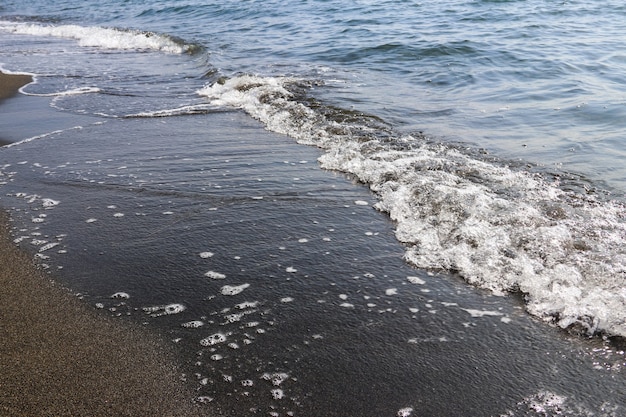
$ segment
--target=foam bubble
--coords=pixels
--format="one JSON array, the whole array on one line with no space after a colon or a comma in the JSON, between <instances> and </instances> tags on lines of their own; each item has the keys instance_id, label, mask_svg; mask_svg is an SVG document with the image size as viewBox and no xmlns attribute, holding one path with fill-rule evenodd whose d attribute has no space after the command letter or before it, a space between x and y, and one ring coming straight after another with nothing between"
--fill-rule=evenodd
<instances>
[{"instance_id":1,"label":"foam bubble","mask_svg":"<svg viewBox=\"0 0 626 417\"><path fill-rule=\"evenodd\" d=\"M276 388L271 390L271 394L273 399L275 400L279 400L283 398L284 398L284 392L283 390L279 388Z\"/></svg>"},{"instance_id":2,"label":"foam bubble","mask_svg":"<svg viewBox=\"0 0 626 417\"><path fill-rule=\"evenodd\" d=\"M286 272L290 273L294 273L297 272L297 269L293 267L287 267L286 270Z\"/></svg>"},{"instance_id":3,"label":"foam bubble","mask_svg":"<svg viewBox=\"0 0 626 417\"><path fill-rule=\"evenodd\" d=\"M408 276L407 278L409 282L414 283L412 284L417 284L421 285L425 284L425 281L420 278L416 276Z\"/></svg>"},{"instance_id":4,"label":"foam bubble","mask_svg":"<svg viewBox=\"0 0 626 417\"><path fill-rule=\"evenodd\" d=\"M398 292L397 288L390 288L385 290L385 293L387 296L396 295Z\"/></svg>"},{"instance_id":5,"label":"foam bubble","mask_svg":"<svg viewBox=\"0 0 626 417\"><path fill-rule=\"evenodd\" d=\"M241 303L235 305L235 308L243 310L244 309L255 308L258 306L259 302L257 301L252 302L248 301Z\"/></svg>"},{"instance_id":6,"label":"foam bubble","mask_svg":"<svg viewBox=\"0 0 626 417\"><path fill-rule=\"evenodd\" d=\"M55 247L59 245L59 243L57 242L51 242L53 243L48 243L44 245L39 248L39 252L43 252Z\"/></svg>"},{"instance_id":7,"label":"foam bubble","mask_svg":"<svg viewBox=\"0 0 626 417\"><path fill-rule=\"evenodd\" d=\"M214 279L225 279L226 277L226 275L215 271L209 271L204 274L204 275L209 278Z\"/></svg>"},{"instance_id":8,"label":"foam bubble","mask_svg":"<svg viewBox=\"0 0 626 417\"><path fill-rule=\"evenodd\" d=\"M487 316L503 316L503 314L499 312L495 311L482 310L470 309L463 309L465 308L461 309L469 313L472 317L481 318Z\"/></svg>"},{"instance_id":9,"label":"foam bubble","mask_svg":"<svg viewBox=\"0 0 626 417\"><path fill-rule=\"evenodd\" d=\"M110 298L117 299L129 299L130 297L130 295L128 293L124 292L116 292L110 296Z\"/></svg>"},{"instance_id":10,"label":"foam bubble","mask_svg":"<svg viewBox=\"0 0 626 417\"><path fill-rule=\"evenodd\" d=\"M398 411L396 415L398 416L396 417L410 417L413 412L413 408L409 407L407 407L399 410Z\"/></svg>"},{"instance_id":11,"label":"foam bubble","mask_svg":"<svg viewBox=\"0 0 626 417\"><path fill-rule=\"evenodd\" d=\"M244 317L244 313L234 313L236 314L231 314L224 316L224 319L227 321L223 324L228 324L236 322L238 322Z\"/></svg>"},{"instance_id":12,"label":"foam bubble","mask_svg":"<svg viewBox=\"0 0 626 417\"><path fill-rule=\"evenodd\" d=\"M251 285L247 283L236 286L234 286L226 285L221 288L221 293L222 295L231 296L236 295L242 292L249 287Z\"/></svg>"},{"instance_id":13,"label":"foam bubble","mask_svg":"<svg viewBox=\"0 0 626 417\"><path fill-rule=\"evenodd\" d=\"M213 334L201 340L200 343L203 346L211 346L225 342L227 340L227 336L222 333L217 333Z\"/></svg>"},{"instance_id":14,"label":"foam bubble","mask_svg":"<svg viewBox=\"0 0 626 417\"><path fill-rule=\"evenodd\" d=\"M42 206L45 208L51 208L56 206L61 203L59 202L61 201L51 199L49 198L43 198L42 201Z\"/></svg>"},{"instance_id":15,"label":"foam bubble","mask_svg":"<svg viewBox=\"0 0 626 417\"><path fill-rule=\"evenodd\" d=\"M204 322L199 320L196 320L187 322L181 324L181 327L188 328L198 328L204 326Z\"/></svg>"},{"instance_id":16,"label":"foam bubble","mask_svg":"<svg viewBox=\"0 0 626 417\"><path fill-rule=\"evenodd\" d=\"M183 304L177 303L168 304L168 305L148 307L144 307L142 310L149 314L153 317L157 317L165 315L169 315L178 314L187 309Z\"/></svg>"},{"instance_id":17,"label":"foam bubble","mask_svg":"<svg viewBox=\"0 0 626 417\"><path fill-rule=\"evenodd\" d=\"M282 372L276 372L272 373L266 373L262 374L261 378L265 380L269 381L275 386L280 386L283 382L289 378L289 374Z\"/></svg>"},{"instance_id":18,"label":"foam bubble","mask_svg":"<svg viewBox=\"0 0 626 417\"><path fill-rule=\"evenodd\" d=\"M205 251L207 252L202 252L198 255L202 258L205 259L210 258L214 256L214 254L213 252Z\"/></svg>"}]
</instances>

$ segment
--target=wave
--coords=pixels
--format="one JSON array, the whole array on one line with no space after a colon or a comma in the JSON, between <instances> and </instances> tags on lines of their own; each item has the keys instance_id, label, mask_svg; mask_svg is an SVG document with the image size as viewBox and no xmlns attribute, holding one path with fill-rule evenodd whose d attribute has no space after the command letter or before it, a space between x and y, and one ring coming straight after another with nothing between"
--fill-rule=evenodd
<instances>
[{"instance_id":1,"label":"wave","mask_svg":"<svg viewBox=\"0 0 626 417\"><path fill-rule=\"evenodd\" d=\"M78 40L79 46L119 50L131 50L154 51L176 54L192 54L197 52L202 48L197 45L187 43L180 39L168 35L147 31L99 27L87 27L76 25L54 25L34 23L0 21L0 30L17 34L40 36L46 36Z\"/></svg>"},{"instance_id":2,"label":"wave","mask_svg":"<svg viewBox=\"0 0 626 417\"><path fill-rule=\"evenodd\" d=\"M219 111L214 105L199 104L201 105L189 105L171 109L166 109L130 114L123 117L127 118L155 118L179 116L203 114L213 113Z\"/></svg>"},{"instance_id":3,"label":"wave","mask_svg":"<svg viewBox=\"0 0 626 417\"><path fill-rule=\"evenodd\" d=\"M23 90L23 94L32 96L45 97L60 97L80 95L85 94L98 93L102 91L100 88L94 87L81 87L73 89L58 92L50 93L31 93Z\"/></svg>"},{"instance_id":4,"label":"wave","mask_svg":"<svg viewBox=\"0 0 626 417\"><path fill-rule=\"evenodd\" d=\"M498 294L521 292L525 297L527 312L580 334L626 335L626 208L622 202L605 200L596 195L561 187L559 176L550 177L479 158L462 148L431 141L420 135L399 135L381 120L371 115L324 106L306 95L309 81L291 77L265 77L241 75L210 84L197 92L213 105L242 109L265 125L268 130L291 136L301 143L326 149L320 160L324 168L353 174L375 192L380 199L375 208L388 214L396 223L396 236L406 247L406 260L418 268L455 272L470 283Z\"/></svg>"}]
</instances>

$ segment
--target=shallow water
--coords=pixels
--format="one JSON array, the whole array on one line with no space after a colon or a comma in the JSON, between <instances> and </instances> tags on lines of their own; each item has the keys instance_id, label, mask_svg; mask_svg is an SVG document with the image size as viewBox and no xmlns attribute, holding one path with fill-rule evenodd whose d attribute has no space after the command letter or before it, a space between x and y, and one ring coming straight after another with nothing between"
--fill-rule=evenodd
<instances>
[{"instance_id":1,"label":"shallow water","mask_svg":"<svg viewBox=\"0 0 626 417\"><path fill-rule=\"evenodd\" d=\"M110 315L138 322L167 336L177 348L187 379L198 392L194 400L206 403L207 413L216 411L223 415L460 415L546 415L557 415L564 410L573 416L620 415L622 396L624 353L612 346L567 335L528 317L520 299L494 296L466 285L458 276L416 270L403 261L390 219L372 208L376 196L346 176L319 170L315 161L321 151L299 146L286 137L270 134L240 112L218 112L202 118L191 116L162 119L127 119L88 124L3 150L3 206L12 208L15 241L34 253L40 262L88 303Z\"/></svg>"},{"instance_id":2,"label":"shallow water","mask_svg":"<svg viewBox=\"0 0 626 417\"><path fill-rule=\"evenodd\" d=\"M287 9L267 3L181 4L168 2L49 4L34 2L6 3L0 11L1 70L34 73L37 82L22 89L23 95L2 104L1 137L17 143L2 150L3 206L12 207L15 239L96 307L154 326L177 342L199 397L226 413L258 413L346 415L457 415L470 410L472 415L620 415L623 352L603 343L601 336L625 334L626 276L623 145L623 64L615 43L622 35L622 5L525 2L371 3L300 2ZM557 324L580 336L571 338L533 318Z\"/></svg>"}]
</instances>

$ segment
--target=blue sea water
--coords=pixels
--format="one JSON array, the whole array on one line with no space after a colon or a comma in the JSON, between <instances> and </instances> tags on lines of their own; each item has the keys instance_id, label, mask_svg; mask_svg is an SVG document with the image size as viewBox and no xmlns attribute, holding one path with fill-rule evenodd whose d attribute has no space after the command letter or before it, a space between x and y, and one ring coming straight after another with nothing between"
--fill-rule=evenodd
<instances>
[{"instance_id":1,"label":"blue sea water","mask_svg":"<svg viewBox=\"0 0 626 417\"><path fill-rule=\"evenodd\" d=\"M626 164L626 52L624 48L626 8L621 2L456 0L436 2L396 1L218 1L32 1L4 1L0 6L0 67L3 71L33 73L37 81L21 90L26 95L46 97L57 112L87 117L93 123L124 119L155 126L171 117L201 117L235 109L258 121L268 130L321 149L321 167L354 175L377 195L373 206L393 219L396 239L404 245L404 260L421 271L454 273L475 286L497 294L522 293L529 314L588 335L626 335ZM57 126L51 121L49 131L30 130L11 150L68 130L67 137L75 138L77 126ZM523 400L533 409L565 407L560 396L540 391ZM182 158L153 170L179 173L180 179L163 179L162 188L182 182L189 159ZM266 375L274 384L278 397L283 378L279 372ZM205 344L218 344L224 335L216 332ZM135 185L146 182L131 175L124 179ZM470 309L475 315L501 314ZM410 416L409 407L397 413ZM93 175L86 167L81 175Z\"/></svg>"}]
</instances>

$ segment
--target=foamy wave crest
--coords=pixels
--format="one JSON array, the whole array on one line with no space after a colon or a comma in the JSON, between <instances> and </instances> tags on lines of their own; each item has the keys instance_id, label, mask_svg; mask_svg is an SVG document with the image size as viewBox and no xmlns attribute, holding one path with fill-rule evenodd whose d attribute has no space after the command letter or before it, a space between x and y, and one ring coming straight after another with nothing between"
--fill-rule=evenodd
<instances>
[{"instance_id":1,"label":"foamy wave crest","mask_svg":"<svg viewBox=\"0 0 626 417\"><path fill-rule=\"evenodd\" d=\"M80 87L74 89L51 93L30 93L23 90L23 94L32 96L47 97L61 97L78 95L85 94L98 93L102 91L100 88L94 87Z\"/></svg>"},{"instance_id":2,"label":"foamy wave crest","mask_svg":"<svg viewBox=\"0 0 626 417\"><path fill-rule=\"evenodd\" d=\"M97 27L85 27L77 25L42 25L42 24L0 21L0 30L20 34L65 38L77 40L80 46L95 47L109 49L158 51L175 54L192 53L198 50L197 46L187 44L170 36L144 31Z\"/></svg>"},{"instance_id":3,"label":"foamy wave crest","mask_svg":"<svg viewBox=\"0 0 626 417\"><path fill-rule=\"evenodd\" d=\"M199 104L201 105L197 105L183 106L178 108L170 109L159 110L147 112L136 113L125 116L127 118L156 118L189 115L201 114L205 114L216 111L215 105Z\"/></svg>"},{"instance_id":4,"label":"foamy wave crest","mask_svg":"<svg viewBox=\"0 0 626 417\"><path fill-rule=\"evenodd\" d=\"M430 143L420 137L394 135L392 130L375 118L354 112L328 108L300 95L301 81L291 78L267 78L244 75L207 86L198 92L213 104L240 108L264 123L267 129L292 136L301 143L317 146L327 151L319 160L324 168L351 173L370 186L380 199L375 207L389 214L396 223L396 237L407 245L406 260L420 268L456 272L469 282L497 293L523 292L530 313L581 333L592 334L603 333L626 336L626 209L622 203L601 201L591 196L563 190L556 181L550 181L539 175L480 160L454 147Z\"/></svg>"}]
</instances>

